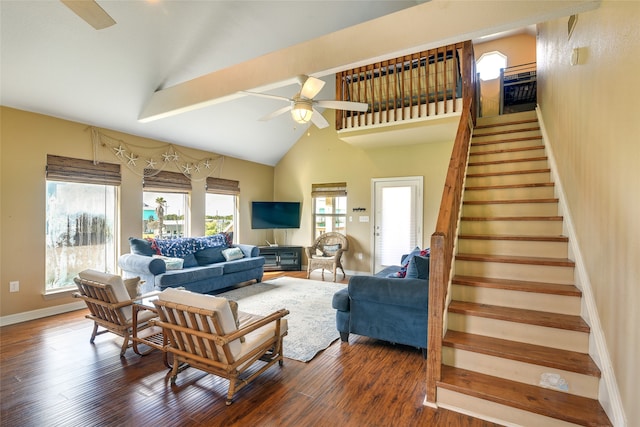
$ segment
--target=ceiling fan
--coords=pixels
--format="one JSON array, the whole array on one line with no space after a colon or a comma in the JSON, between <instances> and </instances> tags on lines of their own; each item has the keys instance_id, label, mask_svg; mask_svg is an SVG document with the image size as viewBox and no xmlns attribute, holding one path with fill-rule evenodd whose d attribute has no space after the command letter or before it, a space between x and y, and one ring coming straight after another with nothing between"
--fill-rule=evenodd
<instances>
[{"instance_id":1,"label":"ceiling fan","mask_svg":"<svg viewBox=\"0 0 640 427\"><path fill-rule=\"evenodd\" d=\"M366 112L368 109L368 104L359 102L332 100L317 100L313 99L321 90L325 84L325 82L317 78L304 75L298 76L298 82L301 86L301 90L291 98L281 96L262 93L245 91L243 93L252 95L281 100L289 102L289 105L279 109L261 118L260 121L266 121L290 111L293 118L296 122L303 124L310 121L319 128L324 128L330 125L327 121L314 107L327 108L351 111Z\"/></svg>"},{"instance_id":2,"label":"ceiling fan","mask_svg":"<svg viewBox=\"0 0 640 427\"><path fill-rule=\"evenodd\" d=\"M90 25L97 30L103 29L111 26L115 24L115 20L95 1L91 0L59 0L65 5Z\"/></svg>"}]
</instances>

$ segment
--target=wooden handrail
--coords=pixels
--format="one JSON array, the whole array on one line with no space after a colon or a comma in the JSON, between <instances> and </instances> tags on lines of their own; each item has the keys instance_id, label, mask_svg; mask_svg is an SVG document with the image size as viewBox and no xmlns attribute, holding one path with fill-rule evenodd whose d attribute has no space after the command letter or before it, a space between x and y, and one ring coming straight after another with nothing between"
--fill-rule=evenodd
<instances>
[{"instance_id":1,"label":"wooden handrail","mask_svg":"<svg viewBox=\"0 0 640 427\"><path fill-rule=\"evenodd\" d=\"M446 301L454 256L454 248L462 201L464 181L471 137L476 117L475 98L476 84L475 61L471 41L466 41L462 50L463 107L444 187L436 228L431 238L428 339L426 402L435 403L437 399L437 383L441 378L442 350L442 341L444 333L444 321Z\"/></svg>"}]
</instances>

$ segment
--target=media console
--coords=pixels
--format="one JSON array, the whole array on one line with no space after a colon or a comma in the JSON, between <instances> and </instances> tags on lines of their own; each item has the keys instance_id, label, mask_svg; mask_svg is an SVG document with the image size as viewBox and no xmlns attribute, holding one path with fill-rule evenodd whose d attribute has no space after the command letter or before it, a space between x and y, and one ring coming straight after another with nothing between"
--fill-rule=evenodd
<instances>
[{"instance_id":1,"label":"media console","mask_svg":"<svg viewBox=\"0 0 640 427\"><path fill-rule=\"evenodd\" d=\"M302 248L301 246L259 246L260 256L265 257L264 271L273 271L282 270L297 271L301 270Z\"/></svg>"}]
</instances>

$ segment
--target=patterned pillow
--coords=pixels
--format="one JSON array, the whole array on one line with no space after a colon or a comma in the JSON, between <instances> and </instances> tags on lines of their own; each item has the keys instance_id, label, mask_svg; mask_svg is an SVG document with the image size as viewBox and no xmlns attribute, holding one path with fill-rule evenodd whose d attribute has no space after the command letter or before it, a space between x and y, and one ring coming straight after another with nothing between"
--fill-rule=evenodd
<instances>
[{"instance_id":1,"label":"patterned pillow","mask_svg":"<svg viewBox=\"0 0 640 427\"><path fill-rule=\"evenodd\" d=\"M244 257L244 254L241 249L237 247L232 247L234 248L229 248L222 251L222 254L227 261L230 261L240 259Z\"/></svg>"},{"instance_id":2,"label":"patterned pillow","mask_svg":"<svg viewBox=\"0 0 640 427\"><path fill-rule=\"evenodd\" d=\"M340 243L336 244L330 245L324 245L323 248L323 255L326 256L331 257L335 255L341 247Z\"/></svg>"}]
</instances>

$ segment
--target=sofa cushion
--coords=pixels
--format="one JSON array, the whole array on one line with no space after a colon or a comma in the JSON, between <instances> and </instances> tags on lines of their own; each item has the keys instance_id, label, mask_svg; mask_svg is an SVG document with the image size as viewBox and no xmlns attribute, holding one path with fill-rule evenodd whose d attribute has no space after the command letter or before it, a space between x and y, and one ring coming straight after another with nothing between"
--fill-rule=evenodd
<instances>
[{"instance_id":1,"label":"sofa cushion","mask_svg":"<svg viewBox=\"0 0 640 427\"><path fill-rule=\"evenodd\" d=\"M253 258L244 258L237 260L226 262L221 264L223 268L224 274L228 274L260 267L264 265L264 257L255 257Z\"/></svg>"},{"instance_id":2,"label":"sofa cushion","mask_svg":"<svg viewBox=\"0 0 640 427\"><path fill-rule=\"evenodd\" d=\"M225 261L222 251L226 249L226 246L219 246L215 247L211 247L196 251L194 255L199 265L206 265Z\"/></svg>"},{"instance_id":3,"label":"sofa cushion","mask_svg":"<svg viewBox=\"0 0 640 427\"><path fill-rule=\"evenodd\" d=\"M221 276L223 275L223 264L214 265L193 267L185 270L169 270L163 275L156 277L156 281L155 285L161 289L168 287L178 287L202 280L206 280Z\"/></svg>"},{"instance_id":4,"label":"sofa cushion","mask_svg":"<svg viewBox=\"0 0 640 427\"><path fill-rule=\"evenodd\" d=\"M429 280L429 276L430 258L427 256L422 256L416 255L411 258L408 265L406 274L405 278L413 278Z\"/></svg>"},{"instance_id":5,"label":"sofa cushion","mask_svg":"<svg viewBox=\"0 0 640 427\"><path fill-rule=\"evenodd\" d=\"M231 247L233 248L228 248L222 251L222 254L227 261L231 261L243 258L244 257L244 253L241 249L236 247Z\"/></svg>"},{"instance_id":6,"label":"sofa cushion","mask_svg":"<svg viewBox=\"0 0 640 427\"><path fill-rule=\"evenodd\" d=\"M187 268L194 267L199 265L194 253L191 254L189 254L184 257L183 258L183 268Z\"/></svg>"},{"instance_id":7,"label":"sofa cushion","mask_svg":"<svg viewBox=\"0 0 640 427\"><path fill-rule=\"evenodd\" d=\"M130 249L131 253L148 256L152 256L158 252L152 247L152 241L146 239L142 239L131 237L129 239Z\"/></svg>"}]
</instances>

